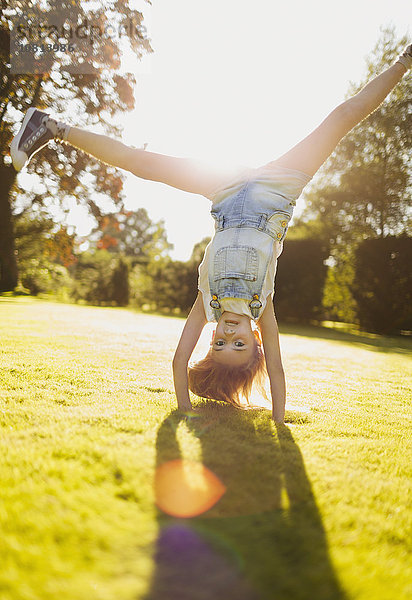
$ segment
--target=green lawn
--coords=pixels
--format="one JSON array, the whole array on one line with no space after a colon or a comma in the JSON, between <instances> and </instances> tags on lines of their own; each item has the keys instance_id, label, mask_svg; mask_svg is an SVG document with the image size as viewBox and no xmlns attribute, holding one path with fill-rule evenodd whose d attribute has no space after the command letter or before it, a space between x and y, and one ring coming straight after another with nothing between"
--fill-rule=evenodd
<instances>
[{"instance_id":1,"label":"green lawn","mask_svg":"<svg viewBox=\"0 0 412 600\"><path fill-rule=\"evenodd\" d=\"M405 600L412 597L411 516L411 341L348 333L325 328L280 328L290 405L286 427L276 427L266 410L238 411L230 406L193 399L200 415L188 419L177 412L170 363L184 320L136 313L129 310L68 305L27 298L0 297L0 397L1 403L0 600L254 600L260 598L283 600ZM174 518L163 513L156 507L154 487L156 468L177 458L204 464L224 484L226 492L210 510L194 518ZM188 487L203 484L193 471Z\"/></svg>"}]
</instances>

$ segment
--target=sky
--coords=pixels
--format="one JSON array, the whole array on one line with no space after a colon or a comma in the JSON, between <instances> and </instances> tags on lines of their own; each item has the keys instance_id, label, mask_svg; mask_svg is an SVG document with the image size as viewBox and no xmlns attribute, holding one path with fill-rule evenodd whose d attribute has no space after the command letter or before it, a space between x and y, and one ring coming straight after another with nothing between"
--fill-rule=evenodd
<instances>
[{"instance_id":1,"label":"sky","mask_svg":"<svg viewBox=\"0 0 412 600\"><path fill-rule=\"evenodd\" d=\"M154 53L134 68L137 77L135 109L129 115L122 115L120 121L124 125L123 142L139 147L147 143L147 150L173 156L190 157L219 163L258 166L278 157L316 127L331 110L345 98L350 82L362 80L365 72L365 59L378 40L381 26L393 25L398 36L412 35L410 3L406 0L290 0L281 2L273 0L153 0L153 5L141 4ZM210 215L210 202L202 196L181 191L161 183L146 181L128 174L125 185L126 205L128 209L146 208L153 221L164 220L169 241L175 246L171 254L175 260L188 260L195 243L213 234L213 221ZM75 224L79 235L86 235L90 227L90 219L78 208L70 214L69 223ZM304 197L298 201L297 212L303 209Z\"/></svg>"}]
</instances>

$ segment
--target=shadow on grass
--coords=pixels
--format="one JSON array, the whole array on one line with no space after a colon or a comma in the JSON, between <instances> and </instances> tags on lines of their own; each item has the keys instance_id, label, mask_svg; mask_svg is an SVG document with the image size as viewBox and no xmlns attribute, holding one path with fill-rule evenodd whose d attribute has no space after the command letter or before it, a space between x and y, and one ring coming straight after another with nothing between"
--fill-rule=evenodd
<instances>
[{"instance_id":1,"label":"shadow on grass","mask_svg":"<svg viewBox=\"0 0 412 600\"><path fill-rule=\"evenodd\" d=\"M327 541L300 450L287 426L273 424L265 410L240 411L230 406L206 401L197 408L195 416L186 416L177 411L172 412L160 426L157 438L157 467L182 457L178 439L179 432L195 436L200 441L203 464L215 474L226 487L226 491L216 505L202 515L189 518L175 518L158 511L159 531L154 557L155 562L151 588L144 600L261 600L265 599L290 600L342 600L346 598L335 575L329 556Z\"/></svg>"},{"instance_id":2,"label":"shadow on grass","mask_svg":"<svg viewBox=\"0 0 412 600\"><path fill-rule=\"evenodd\" d=\"M310 325L302 325L280 322L279 325L280 334L300 336L317 339L322 339L350 343L380 352L387 352L405 354L410 354L412 351L412 337L402 336L391 337L357 331L348 326L346 328L342 323L342 328Z\"/></svg>"}]
</instances>

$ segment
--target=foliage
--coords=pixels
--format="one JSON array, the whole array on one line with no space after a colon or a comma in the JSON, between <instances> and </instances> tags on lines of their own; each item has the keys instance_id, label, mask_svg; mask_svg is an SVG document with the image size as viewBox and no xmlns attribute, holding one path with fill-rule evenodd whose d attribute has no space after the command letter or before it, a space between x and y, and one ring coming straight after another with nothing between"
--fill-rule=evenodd
<instances>
[{"instance_id":1,"label":"foliage","mask_svg":"<svg viewBox=\"0 0 412 600\"><path fill-rule=\"evenodd\" d=\"M412 194L410 157L412 150L412 79L405 76L378 109L345 136L322 168L306 195L306 208L291 230L291 236L316 238L330 244L331 252L330 265L326 281L323 302L327 318L353 322L359 317L364 324L368 321L364 312L366 306L359 307L359 314L353 294L354 256L357 246L362 240L412 234ZM393 62L408 42L407 38L395 39L394 28L385 28L367 61L365 78L361 83L351 85L348 96L355 94L372 78ZM401 313L407 312L407 299L400 297ZM388 313L381 321L392 320Z\"/></svg>"},{"instance_id":2,"label":"foliage","mask_svg":"<svg viewBox=\"0 0 412 600\"><path fill-rule=\"evenodd\" d=\"M385 334L398 333L403 330L412 331L412 277L411 273L412 255L412 238L404 237L397 238L387 237L383 239L364 240L357 248L355 258L355 272L353 284L353 294L357 303L357 311L360 325L367 330Z\"/></svg>"},{"instance_id":3,"label":"foliage","mask_svg":"<svg viewBox=\"0 0 412 600\"><path fill-rule=\"evenodd\" d=\"M92 252L85 252L79 255L78 260L75 266L71 271L74 282L73 287L73 297L75 300L97 305L118 305L122 306L127 305L129 300L128 267L126 262L122 257L118 258L114 256L106 250L97 250Z\"/></svg>"},{"instance_id":4,"label":"foliage","mask_svg":"<svg viewBox=\"0 0 412 600\"><path fill-rule=\"evenodd\" d=\"M111 213L102 219L103 227L94 231L90 251L76 253L74 235L69 234L66 228L56 225L43 212L24 211L16 217L17 244L20 268L20 284L32 294L44 293L63 294L65 298L93 304L127 306L130 302L138 308L188 313L197 294L197 274L198 266L209 238L195 245L190 261L173 261L166 253L171 246L168 242L162 222L152 223L144 208L134 212L120 213L119 218ZM122 222L123 214L131 218ZM122 225L117 232L116 223ZM110 238L117 242L110 245ZM135 229L139 232L134 236Z\"/></svg>"},{"instance_id":5,"label":"foliage","mask_svg":"<svg viewBox=\"0 0 412 600\"><path fill-rule=\"evenodd\" d=\"M412 82L410 77L404 77L378 109L349 132L340 143L322 169L321 176L306 196L307 207L300 219L304 221L311 219L318 225L322 224L325 236L331 240L333 246L350 245L367 238L391 235L412 234L411 206L411 164L409 159L412 148ZM379 40L367 61L367 73L364 81L351 87L347 95L351 96L362 88L370 79L392 63L408 42L406 37L396 40L393 28L384 29Z\"/></svg>"},{"instance_id":6,"label":"foliage","mask_svg":"<svg viewBox=\"0 0 412 600\"><path fill-rule=\"evenodd\" d=\"M172 309L177 308L184 313L188 313L196 298L197 292L197 265L191 261L173 261L169 260L162 263L157 262L151 265L149 271L153 280L153 284L154 298L156 298L157 308L162 309Z\"/></svg>"},{"instance_id":7,"label":"foliage","mask_svg":"<svg viewBox=\"0 0 412 600\"><path fill-rule=\"evenodd\" d=\"M111 275L111 282L110 290L111 300L113 300L117 306L127 306L129 303L130 288L129 287L129 270L128 263L121 257L119 257Z\"/></svg>"},{"instance_id":8,"label":"foliage","mask_svg":"<svg viewBox=\"0 0 412 600\"><path fill-rule=\"evenodd\" d=\"M74 250L74 235L70 235L65 227L57 225L49 218L40 212L35 213L28 210L19 214L15 220L16 250L19 262L19 281L20 287L34 295L42 293L48 293L65 300L69 298L71 286L71 280L67 268L75 263Z\"/></svg>"},{"instance_id":9,"label":"foliage","mask_svg":"<svg viewBox=\"0 0 412 600\"><path fill-rule=\"evenodd\" d=\"M357 306L352 294L352 285L354 276L353 253L349 249L347 252L338 254L336 259L329 265L326 277L322 304L324 308L324 317L328 320L350 323L357 323Z\"/></svg>"},{"instance_id":10,"label":"foliage","mask_svg":"<svg viewBox=\"0 0 412 600\"><path fill-rule=\"evenodd\" d=\"M131 265L146 263L163 256L174 246L168 242L163 220L156 223L151 220L145 208L140 208L135 211L122 209L102 216L98 220L98 225L89 236L90 241L99 249L105 249L113 253L120 253L131 258Z\"/></svg>"},{"instance_id":11,"label":"foliage","mask_svg":"<svg viewBox=\"0 0 412 600\"><path fill-rule=\"evenodd\" d=\"M304 322L322 318L322 295L326 273L326 266L324 262L328 255L328 249L318 240L287 240L284 242L285 249L279 258L275 283L275 290L274 303L279 320L288 320Z\"/></svg>"},{"instance_id":12,"label":"foliage","mask_svg":"<svg viewBox=\"0 0 412 600\"><path fill-rule=\"evenodd\" d=\"M135 307L145 310L156 310L156 301L153 290L153 280L151 276L148 272L147 265L143 265L137 264L131 268L129 276L130 294L130 304Z\"/></svg>"},{"instance_id":13,"label":"foliage","mask_svg":"<svg viewBox=\"0 0 412 600\"><path fill-rule=\"evenodd\" d=\"M307 220L301 217L294 219L293 224L288 230L287 235L287 240L303 240L312 239L321 241L326 245L330 245L330 239L325 230L322 220L319 216L315 218Z\"/></svg>"},{"instance_id":14,"label":"foliage","mask_svg":"<svg viewBox=\"0 0 412 600\"><path fill-rule=\"evenodd\" d=\"M168 312L188 313L196 298L197 292L198 267L203 257L205 249L211 238L205 238L194 246L191 257L188 261L174 261L167 257L158 257L144 265L136 265L131 273L132 303L143 308Z\"/></svg>"},{"instance_id":15,"label":"foliage","mask_svg":"<svg viewBox=\"0 0 412 600\"><path fill-rule=\"evenodd\" d=\"M24 113L33 105L47 110L69 123L84 127L99 126L106 133L117 138L121 130L114 123L115 114L133 109L135 77L130 73L120 74L121 54L120 39L123 43L126 36L108 36L97 48L91 43L77 44L75 51L70 55L70 66L76 65L77 73L70 72L52 52L46 53L40 73L13 73L11 69L10 44L10 31L22 18L28 23L32 17L36 23L38 4L21 0L4 0L0 17L0 241L0 289L13 289L17 279L12 221L12 213L24 206L50 206L59 204L64 208L68 198L84 205L94 217L99 218L105 211L103 207L109 198L113 205L121 206L123 199L122 191L123 177L114 167L100 162L73 147L65 148L55 142L32 159L26 171L33 175L31 189L18 190L15 173L8 153L11 140ZM91 23L103 27L108 24L115 24L126 31L131 21L142 23L142 14L134 9L130 0L118 0L114 3L108 0L75 2L71 0L52 0L43 4L44 22L51 24L66 19L71 24ZM137 56L153 51L142 28L139 35L128 35L128 43ZM45 43L57 41L46 38ZM63 35L60 41L67 41ZM81 64L86 67L82 73Z\"/></svg>"}]
</instances>

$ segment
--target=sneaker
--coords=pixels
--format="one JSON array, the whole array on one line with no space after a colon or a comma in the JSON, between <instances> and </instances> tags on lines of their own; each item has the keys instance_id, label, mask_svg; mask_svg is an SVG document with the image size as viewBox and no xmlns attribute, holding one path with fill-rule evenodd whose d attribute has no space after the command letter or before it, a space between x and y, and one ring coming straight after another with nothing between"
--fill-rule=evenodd
<instances>
[{"instance_id":1,"label":"sneaker","mask_svg":"<svg viewBox=\"0 0 412 600\"><path fill-rule=\"evenodd\" d=\"M16 171L20 171L26 163L28 163L31 157L48 143L54 136L52 132L48 128L46 123L49 118L49 114L34 108L29 108L25 116L22 125L19 131L14 137L11 143L10 152L13 164Z\"/></svg>"}]
</instances>

